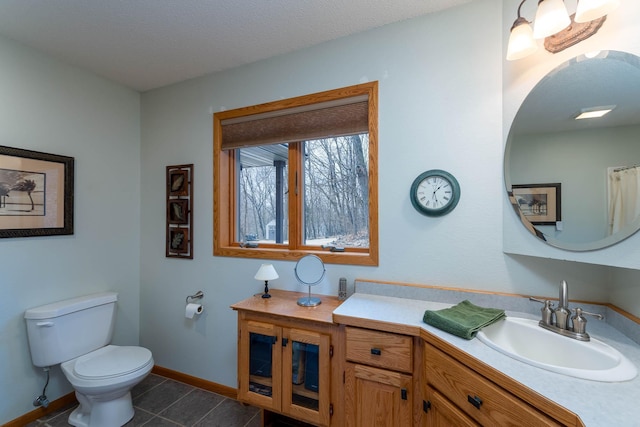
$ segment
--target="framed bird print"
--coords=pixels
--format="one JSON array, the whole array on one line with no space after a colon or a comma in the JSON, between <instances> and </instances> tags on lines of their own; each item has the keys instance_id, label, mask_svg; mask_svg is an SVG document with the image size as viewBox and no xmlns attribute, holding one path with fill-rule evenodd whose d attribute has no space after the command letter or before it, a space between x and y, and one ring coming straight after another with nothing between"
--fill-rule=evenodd
<instances>
[{"instance_id":1,"label":"framed bird print","mask_svg":"<svg viewBox=\"0 0 640 427\"><path fill-rule=\"evenodd\" d=\"M0 238L29 237L73 234L74 196L74 158L70 157L10 147L0 146Z\"/></svg>"}]
</instances>

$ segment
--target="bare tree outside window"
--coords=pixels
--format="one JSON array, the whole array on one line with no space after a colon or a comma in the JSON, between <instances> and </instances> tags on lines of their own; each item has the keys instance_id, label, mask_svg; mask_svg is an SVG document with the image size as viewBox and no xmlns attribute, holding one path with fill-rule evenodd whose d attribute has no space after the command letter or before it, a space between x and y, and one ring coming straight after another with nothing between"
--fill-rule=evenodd
<instances>
[{"instance_id":1,"label":"bare tree outside window","mask_svg":"<svg viewBox=\"0 0 640 427\"><path fill-rule=\"evenodd\" d=\"M242 165L240 173L239 218L239 241L259 241L275 243L276 197L276 169L272 160L268 166L248 166ZM287 204L285 199L283 210L286 216ZM285 233L284 242L286 242L286 226L288 222L285 218Z\"/></svg>"},{"instance_id":2,"label":"bare tree outside window","mask_svg":"<svg viewBox=\"0 0 640 427\"><path fill-rule=\"evenodd\" d=\"M305 244L325 244L346 247L369 247L368 210L368 154L366 148L368 144L368 135L362 134L343 137L314 140L305 142L305 213L304 218Z\"/></svg>"},{"instance_id":3,"label":"bare tree outside window","mask_svg":"<svg viewBox=\"0 0 640 427\"><path fill-rule=\"evenodd\" d=\"M365 248L369 247L368 152L368 134L304 141L304 228L303 245L328 245ZM256 160L260 155L257 149L240 149L241 153L238 238L243 242L253 241L275 243L286 243L288 239L286 232L288 226L286 194L288 190L285 179L283 190L283 242L276 242L277 218L276 212L278 204L276 194L278 190L276 183L277 168L273 159L265 154L266 149L261 149L265 158L262 165Z\"/></svg>"}]
</instances>

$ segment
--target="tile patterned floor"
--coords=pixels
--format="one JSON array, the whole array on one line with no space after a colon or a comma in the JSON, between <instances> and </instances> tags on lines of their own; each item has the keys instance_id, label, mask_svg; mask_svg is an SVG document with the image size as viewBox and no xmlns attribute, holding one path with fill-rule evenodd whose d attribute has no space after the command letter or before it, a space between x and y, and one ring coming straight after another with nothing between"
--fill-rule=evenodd
<instances>
[{"instance_id":1,"label":"tile patterned floor","mask_svg":"<svg viewBox=\"0 0 640 427\"><path fill-rule=\"evenodd\" d=\"M127 423L125 427L256 427L260 426L260 413L258 408L242 404L232 399L154 374L150 375L133 389L132 393L135 415L133 419ZM51 414L27 425L27 427L57 427L68 426L67 420L70 413L76 406Z\"/></svg>"}]
</instances>

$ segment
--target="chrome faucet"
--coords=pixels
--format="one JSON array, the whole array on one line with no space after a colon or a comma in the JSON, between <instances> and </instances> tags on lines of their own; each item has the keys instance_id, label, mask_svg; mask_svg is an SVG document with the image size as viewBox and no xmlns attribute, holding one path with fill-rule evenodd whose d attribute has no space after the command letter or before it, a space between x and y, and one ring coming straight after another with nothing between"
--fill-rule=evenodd
<instances>
[{"instance_id":1,"label":"chrome faucet","mask_svg":"<svg viewBox=\"0 0 640 427\"><path fill-rule=\"evenodd\" d=\"M563 330L569 330L569 321L571 313L568 307L568 287L567 283L564 279L561 284L559 292L559 296L558 307L554 310L555 318L555 326Z\"/></svg>"},{"instance_id":2,"label":"chrome faucet","mask_svg":"<svg viewBox=\"0 0 640 427\"><path fill-rule=\"evenodd\" d=\"M558 305L554 308L551 300L543 300L532 297L528 298L533 301L539 302L544 305L541 310L542 318L538 325L543 328L559 334L568 337L582 341L589 341L590 337L586 330L587 319L583 315L589 315L597 318L601 320L605 318L600 314L587 312L580 308L576 308L573 317L569 308L568 287L567 282L563 280L560 287Z\"/></svg>"}]
</instances>

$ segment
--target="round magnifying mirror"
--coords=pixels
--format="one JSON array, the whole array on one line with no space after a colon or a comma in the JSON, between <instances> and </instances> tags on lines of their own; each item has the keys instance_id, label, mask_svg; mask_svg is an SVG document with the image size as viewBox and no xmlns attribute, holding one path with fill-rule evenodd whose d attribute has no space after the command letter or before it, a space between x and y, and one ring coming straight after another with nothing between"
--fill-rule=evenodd
<instances>
[{"instance_id":1,"label":"round magnifying mirror","mask_svg":"<svg viewBox=\"0 0 640 427\"><path fill-rule=\"evenodd\" d=\"M311 286L317 285L323 281L326 272L323 261L315 255L306 255L297 262L294 270L296 278L302 285L308 286L308 296L302 297L297 302L298 305L308 307L312 307L321 304L321 300L315 297L311 297Z\"/></svg>"},{"instance_id":2,"label":"round magnifying mirror","mask_svg":"<svg viewBox=\"0 0 640 427\"><path fill-rule=\"evenodd\" d=\"M590 55L581 55L562 64L553 70L536 85L525 99L513 121L505 148L504 173L506 188L510 201L525 227L535 236L554 247L575 251L590 251L610 246L634 234L640 227L640 141L640 58L632 54L616 51L601 51ZM577 119L580 113L603 109L601 117ZM619 187L620 179L630 177L629 187Z\"/></svg>"}]
</instances>

